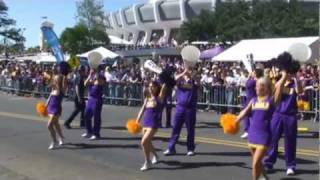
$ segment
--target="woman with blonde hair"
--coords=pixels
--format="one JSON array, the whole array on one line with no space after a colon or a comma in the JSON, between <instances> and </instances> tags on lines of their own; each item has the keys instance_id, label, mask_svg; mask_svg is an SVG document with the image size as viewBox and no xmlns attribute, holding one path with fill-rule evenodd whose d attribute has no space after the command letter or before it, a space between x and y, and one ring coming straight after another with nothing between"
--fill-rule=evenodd
<instances>
[{"instance_id":1,"label":"woman with blonde hair","mask_svg":"<svg viewBox=\"0 0 320 180\"><path fill-rule=\"evenodd\" d=\"M247 115L251 112L251 119L250 126L248 130L248 145L250 149L253 158L252 163L252 180L258 180L262 176L268 179L265 174L262 161L266 154L271 142L271 134L270 123L274 109L277 105L281 98L282 91L287 75L287 71L281 71L282 76L275 86L274 95L272 92L272 87L269 78L265 77L259 78L256 85L256 92L257 96L251 99L251 100L244 110L241 111L237 118L237 124Z\"/></svg>"}]
</instances>

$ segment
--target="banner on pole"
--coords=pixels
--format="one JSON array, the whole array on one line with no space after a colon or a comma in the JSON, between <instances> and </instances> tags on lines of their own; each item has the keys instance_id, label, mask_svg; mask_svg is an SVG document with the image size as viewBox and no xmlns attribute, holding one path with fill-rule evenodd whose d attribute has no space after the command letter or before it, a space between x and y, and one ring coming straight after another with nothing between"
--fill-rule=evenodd
<instances>
[{"instance_id":1,"label":"banner on pole","mask_svg":"<svg viewBox=\"0 0 320 180\"><path fill-rule=\"evenodd\" d=\"M59 63L63 61L65 61L61 46L57 37L57 36L53 30L52 27L43 25L41 28L43 35L46 40L48 45L52 50L55 57L56 57L57 63Z\"/></svg>"}]
</instances>

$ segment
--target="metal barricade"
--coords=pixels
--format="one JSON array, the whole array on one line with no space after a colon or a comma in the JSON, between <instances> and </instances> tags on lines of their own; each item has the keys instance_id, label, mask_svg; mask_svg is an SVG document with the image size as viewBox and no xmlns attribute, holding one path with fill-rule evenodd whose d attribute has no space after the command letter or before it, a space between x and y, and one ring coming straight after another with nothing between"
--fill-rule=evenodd
<instances>
[{"instance_id":1,"label":"metal barricade","mask_svg":"<svg viewBox=\"0 0 320 180\"><path fill-rule=\"evenodd\" d=\"M218 113L230 112L235 113L242 109L241 108L245 101L244 91L239 87L234 86L232 87L228 87L220 85L214 86L200 86L198 90L198 109L203 110L212 110ZM116 83L112 82L107 84L104 93L104 103L109 105L130 106L142 106L144 95L144 85L141 83ZM17 80L4 76L0 76L0 91L18 95L28 95L36 97L48 97L51 88L46 83L29 78L25 78ZM306 92L305 100L309 102L310 106L310 110L306 111L298 111L305 116L305 119L313 119L313 121L319 121L320 110L320 94L318 89L311 89ZM75 92L73 84L69 84L69 89L65 96L74 97ZM174 100L175 89L172 94Z\"/></svg>"}]
</instances>

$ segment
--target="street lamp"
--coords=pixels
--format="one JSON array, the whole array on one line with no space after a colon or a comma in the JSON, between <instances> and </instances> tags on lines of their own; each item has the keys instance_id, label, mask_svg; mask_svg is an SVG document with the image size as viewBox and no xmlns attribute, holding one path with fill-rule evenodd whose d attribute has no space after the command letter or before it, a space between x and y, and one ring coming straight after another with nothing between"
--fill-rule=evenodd
<instances>
[{"instance_id":1,"label":"street lamp","mask_svg":"<svg viewBox=\"0 0 320 180\"><path fill-rule=\"evenodd\" d=\"M24 50L24 42L25 40L23 35L25 30L26 30L26 28L22 28L21 31L21 39L20 43L21 47L21 54L23 54Z\"/></svg>"}]
</instances>

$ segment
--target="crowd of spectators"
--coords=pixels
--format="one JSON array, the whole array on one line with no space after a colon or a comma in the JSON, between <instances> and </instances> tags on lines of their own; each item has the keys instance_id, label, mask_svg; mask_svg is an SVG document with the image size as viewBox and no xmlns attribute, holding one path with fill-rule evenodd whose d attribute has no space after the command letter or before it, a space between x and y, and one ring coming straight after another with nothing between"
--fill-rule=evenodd
<instances>
[{"instance_id":1,"label":"crowd of spectators","mask_svg":"<svg viewBox=\"0 0 320 180\"><path fill-rule=\"evenodd\" d=\"M177 47L177 43L163 44L154 44L150 43L152 44L140 45L120 45L114 44L109 46L108 49L110 49L112 51L125 51L136 50L149 49L166 48L173 48ZM200 51L208 50L209 49L213 48L218 44L213 43L203 42L199 42L199 44L193 44L193 45L198 47ZM225 46L224 44L223 46Z\"/></svg>"},{"instance_id":2,"label":"crowd of spectators","mask_svg":"<svg viewBox=\"0 0 320 180\"><path fill-rule=\"evenodd\" d=\"M195 66L195 77L198 78L202 86L199 89L199 108L206 110L224 111L228 106L231 111L240 105L244 97L245 85L249 73L245 69L240 63L228 63L203 61ZM116 63L118 65L103 67L101 74L104 73L107 83L107 87L105 91L106 103L118 105L128 105L132 106L139 105L143 96L143 90L151 79L156 78L155 74L143 69L141 65L137 63ZM53 65L41 65L30 62L28 63L20 63L11 62L0 64L0 85L2 89L6 89L8 93L13 93L17 95L24 95L29 94L37 96L42 92L49 92L51 79L56 72L56 67ZM302 66L297 76L303 86L306 92L300 96L307 100L314 105L315 94L316 90L319 86L319 74L320 70L318 66L307 64ZM176 69L176 73L183 72L183 61L178 57L159 57L157 63L162 67L172 66ZM69 74L70 94L73 92L73 84L76 78L76 71Z\"/></svg>"}]
</instances>

